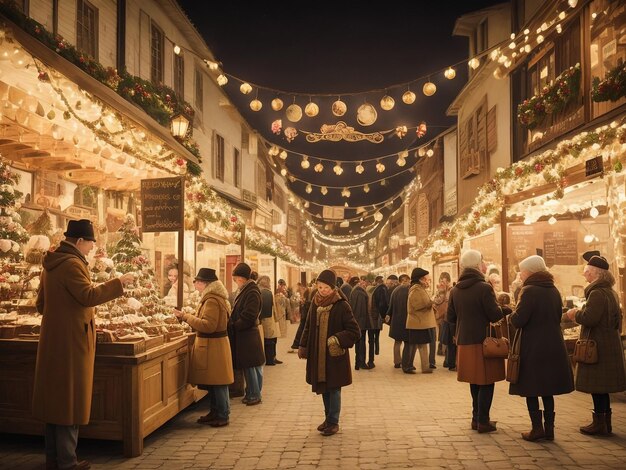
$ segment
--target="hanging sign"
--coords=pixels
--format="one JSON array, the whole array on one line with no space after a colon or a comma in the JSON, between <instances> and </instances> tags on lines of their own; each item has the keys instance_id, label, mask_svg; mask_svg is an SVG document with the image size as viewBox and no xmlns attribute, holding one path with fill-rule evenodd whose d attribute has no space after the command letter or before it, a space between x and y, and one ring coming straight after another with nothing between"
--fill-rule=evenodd
<instances>
[{"instance_id":1,"label":"hanging sign","mask_svg":"<svg viewBox=\"0 0 626 470\"><path fill-rule=\"evenodd\" d=\"M141 180L141 196L142 228L143 232L158 232L177 231L183 229L184 211L184 177L175 177L173 178L167 178L147 179Z\"/></svg>"}]
</instances>

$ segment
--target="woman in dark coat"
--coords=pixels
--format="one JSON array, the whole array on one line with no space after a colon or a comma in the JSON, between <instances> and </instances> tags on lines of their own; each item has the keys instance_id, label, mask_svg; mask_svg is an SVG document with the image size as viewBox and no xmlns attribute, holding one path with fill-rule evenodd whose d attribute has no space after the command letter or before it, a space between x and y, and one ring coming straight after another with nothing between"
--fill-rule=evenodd
<instances>
[{"instance_id":1,"label":"woman in dark coat","mask_svg":"<svg viewBox=\"0 0 626 470\"><path fill-rule=\"evenodd\" d=\"M562 311L561 295L555 286L553 276L548 272L543 257L533 255L523 260L519 265L523 285L515 312L510 315L510 323L521 333L519 377L516 384L510 384L509 394L525 397L532 424L531 432L522 433L523 440L534 441L542 439L554 440L554 395L567 394L574 390L573 375L560 326ZM539 396L541 396L544 408L543 417L545 424L542 420L542 412L539 407Z\"/></svg>"},{"instance_id":2,"label":"woman in dark coat","mask_svg":"<svg viewBox=\"0 0 626 470\"><path fill-rule=\"evenodd\" d=\"M390 298L388 310L386 316L390 325L389 335L394 341L394 367L398 368L402 367L402 363L401 346L404 341L404 348L410 348L408 341L408 331L406 327L409 286L410 277L403 273L400 277L401 283L393 289ZM403 370L406 373L413 373L413 358L410 358L410 363L406 364Z\"/></svg>"},{"instance_id":3,"label":"woman in dark coat","mask_svg":"<svg viewBox=\"0 0 626 470\"><path fill-rule=\"evenodd\" d=\"M457 284L451 290L446 321L457 324L457 381L470 383L473 409L471 427L481 433L497 431L495 422L489 420L495 381L505 380L504 358L484 358L483 353L483 342L490 324L500 321L504 316L496 301L494 290L486 281L484 275L486 268L481 253L475 250L468 250L461 256L460 263L463 269Z\"/></svg>"},{"instance_id":4,"label":"woman in dark coat","mask_svg":"<svg viewBox=\"0 0 626 470\"><path fill-rule=\"evenodd\" d=\"M235 299L228 327L229 336L233 355L233 367L243 370L246 382L246 393L243 402L249 406L261 404L261 393L263 382L263 371L262 367L265 361L265 357L260 332L258 326L262 302L260 291L255 281L250 279L251 267L245 263L239 263L233 270L233 279L239 287L239 293Z\"/></svg>"},{"instance_id":5,"label":"woman in dark coat","mask_svg":"<svg viewBox=\"0 0 626 470\"><path fill-rule=\"evenodd\" d=\"M626 375L624 353L620 336L621 326L621 315L618 296L612 287L616 282L609 269L609 265L606 259L600 256L592 256L583 270L583 275L589 284L585 289L586 305L581 309L571 309L563 315L583 326L579 338L596 340L599 361L595 364L578 363L575 372L575 384L576 390L592 394L594 407L592 423L579 429L581 433L592 435L608 435L612 433L612 416L609 393L626 391Z\"/></svg>"},{"instance_id":6,"label":"woman in dark coat","mask_svg":"<svg viewBox=\"0 0 626 470\"><path fill-rule=\"evenodd\" d=\"M325 421L317 428L325 437L337 433L341 406L341 387L352 384L351 367L348 349L352 347L359 338L361 333L352 313L349 303L336 290L336 276L333 271L323 270L317 278L317 288L300 342L298 353L299 358L306 358L306 382L312 385L313 392L324 395Z\"/></svg>"}]
</instances>

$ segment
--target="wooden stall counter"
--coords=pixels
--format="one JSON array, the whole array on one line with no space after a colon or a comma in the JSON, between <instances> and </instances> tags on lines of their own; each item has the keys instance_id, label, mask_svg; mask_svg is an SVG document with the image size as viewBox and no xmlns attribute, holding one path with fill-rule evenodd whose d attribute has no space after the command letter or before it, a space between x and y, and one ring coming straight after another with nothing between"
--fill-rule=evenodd
<instances>
[{"instance_id":1,"label":"wooden stall counter","mask_svg":"<svg viewBox=\"0 0 626 470\"><path fill-rule=\"evenodd\" d=\"M186 382L190 356L195 334L186 334L165 342L153 342L151 348L146 348L146 342L126 343L97 343L93 395L90 423L86 426L81 426L80 437L122 441L124 456L131 457L141 455L143 448L143 439L194 401L194 389ZM37 344L37 340L21 339L0 339L0 432L43 435L44 424L32 418L31 411Z\"/></svg>"}]
</instances>

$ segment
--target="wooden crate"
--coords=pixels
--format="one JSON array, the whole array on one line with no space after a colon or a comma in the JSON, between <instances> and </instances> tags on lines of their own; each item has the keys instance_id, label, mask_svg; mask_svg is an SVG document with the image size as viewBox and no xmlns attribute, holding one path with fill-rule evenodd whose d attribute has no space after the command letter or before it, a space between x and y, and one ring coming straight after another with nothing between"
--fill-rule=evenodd
<instances>
[{"instance_id":1,"label":"wooden crate","mask_svg":"<svg viewBox=\"0 0 626 470\"><path fill-rule=\"evenodd\" d=\"M119 356L134 356L146 351L146 341L142 339L130 342L121 342L99 343L96 344L96 354Z\"/></svg>"}]
</instances>

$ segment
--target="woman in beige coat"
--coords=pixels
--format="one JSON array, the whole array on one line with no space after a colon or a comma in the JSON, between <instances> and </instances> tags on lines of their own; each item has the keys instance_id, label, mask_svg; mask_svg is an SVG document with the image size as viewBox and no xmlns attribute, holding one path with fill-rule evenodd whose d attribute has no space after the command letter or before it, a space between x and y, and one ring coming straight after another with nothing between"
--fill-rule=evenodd
<instances>
[{"instance_id":1,"label":"woman in beige coat","mask_svg":"<svg viewBox=\"0 0 626 470\"><path fill-rule=\"evenodd\" d=\"M408 296L406 328L408 332L408 343L411 350L406 354L411 354L410 361L412 365L416 350L419 350L422 373L432 373L429 363L428 345L430 344L432 337L432 329L436 327L436 321L434 313L432 299L426 290L430 285L430 279L429 272L419 267L413 270L411 276L411 285ZM410 368L408 373L414 373ZM407 363L403 357L403 364ZM405 352L410 348L405 348Z\"/></svg>"},{"instance_id":2,"label":"woman in beige coat","mask_svg":"<svg viewBox=\"0 0 626 470\"><path fill-rule=\"evenodd\" d=\"M189 371L189 382L208 390L210 409L208 414L199 418L198 423L207 424L213 427L225 426L229 424L229 392L228 385L234 382L232 358L229 338L227 332L227 326L231 309L228 299L228 292L224 286L218 279L214 269L201 268L194 280L194 288L202 294L200 306L194 315L188 314L175 310L175 314L179 320L187 322L196 332L196 336Z\"/></svg>"}]
</instances>

